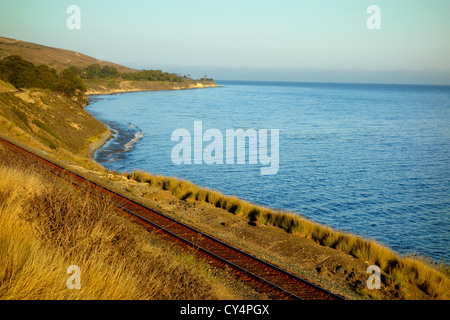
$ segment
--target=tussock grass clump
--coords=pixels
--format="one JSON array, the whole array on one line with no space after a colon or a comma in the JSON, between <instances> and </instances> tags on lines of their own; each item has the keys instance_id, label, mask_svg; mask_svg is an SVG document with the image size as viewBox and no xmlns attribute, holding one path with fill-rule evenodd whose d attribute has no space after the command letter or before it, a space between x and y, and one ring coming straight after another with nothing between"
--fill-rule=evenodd
<instances>
[{"instance_id":1,"label":"tussock grass clump","mask_svg":"<svg viewBox=\"0 0 450 320\"><path fill-rule=\"evenodd\" d=\"M445 265L436 263L416 256L401 256L390 249L374 241L328 227L312 221L295 213L275 210L255 205L235 197L228 196L215 191L199 187L191 182L171 177L155 176L143 171L136 170L131 173L122 173L125 177L139 182L143 182L171 192L174 196L181 200L192 200L204 202L225 210L233 214L242 216L255 223L278 227L290 233L310 239L321 245L340 250L369 263L379 266L382 271L384 284L399 291L399 297L408 298L411 290L420 290L432 299L449 299L450 281Z\"/></svg>"},{"instance_id":2,"label":"tussock grass clump","mask_svg":"<svg viewBox=\"0 0 450 320\"><path fill-rule=\"evenodd\" d=\"M193 258L192 254L182 254L136 226L123 216L110 203L55 178L39 175L33 166L13 168L0 160L0 299L233 299L235 296L208 273L207 266ZM69 265L78 265L81 271L81 289L68 289L66 283L69 276L66 272ZM0 148L0 155L5 151Z\"/></svg>"}]
</instances>

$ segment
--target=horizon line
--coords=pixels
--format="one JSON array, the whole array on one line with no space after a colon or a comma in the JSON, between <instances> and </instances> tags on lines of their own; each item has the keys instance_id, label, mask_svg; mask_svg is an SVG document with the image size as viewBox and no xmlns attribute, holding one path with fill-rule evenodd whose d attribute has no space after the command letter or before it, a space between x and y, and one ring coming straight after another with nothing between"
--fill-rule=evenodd
<instances>
[{"instance_id":1,"label":"horizon line","mask_svg":"<svg viewBox=\"0 0 450 320\"><path fill-rule=\"evenodd\" d=\"M317 84L338 84L361 85L391 85L396 86L394 85L421 86L437 86L450 87L450 83L448 84L444 84L438 83L434 84L418 83L397 83L385 82L387 83L379 82L358 82L336 81L315 81L293 80L260 80L244 79L246 80L240 79L213 79L215 82L220 81L246 82L259 82L266 83L270 82L275 83L273 82L284 83L294 83Z\"/></svg>"}]
</instances>

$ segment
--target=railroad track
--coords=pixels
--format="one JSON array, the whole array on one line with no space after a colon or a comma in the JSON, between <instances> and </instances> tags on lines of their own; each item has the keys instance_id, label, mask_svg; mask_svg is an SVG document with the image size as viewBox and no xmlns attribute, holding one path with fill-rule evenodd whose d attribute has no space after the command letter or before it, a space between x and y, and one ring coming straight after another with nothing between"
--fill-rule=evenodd
<instances>
[{"instance_id":1,"label":"railroad track","mask_svg":"<svg viewBox=\"0 0 450 320\"><path fill-rule=\"evenodd\" d=\"M100 197L107 199L130 215L132 219L144 225L147 229L158 231L158 235L185 248L187 247L195 250L195 254L199 255L213 265L222 268L228 268L240 279L257 290L266 294L273 299L302 300L344 300L341 296L334 294L310 282L245 252L153 209L86 178L36 154L0 137L0 142L35 159L44 169L59 177Z\"/></svg>"}]
</instances>

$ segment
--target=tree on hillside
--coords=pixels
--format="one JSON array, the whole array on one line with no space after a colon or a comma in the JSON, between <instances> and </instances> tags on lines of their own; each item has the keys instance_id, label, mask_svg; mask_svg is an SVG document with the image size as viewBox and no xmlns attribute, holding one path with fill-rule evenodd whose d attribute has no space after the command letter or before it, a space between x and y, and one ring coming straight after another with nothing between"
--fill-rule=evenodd
<instances>
[{"instance_id":1,"label":"tree on hillside","mask_svg":"<svg viewBox=\"0 0 450 320\"><path fill-rule=\"evenodd\" d=\"M183 79L180 75L168 73L161 70L139 70L141 71L126 73L122 73L121 75L123 79L130 80L136 80L157 81L181 82L183 81Z\"/></svg>"},{"instance_id":2,"label":"tree on hillside","mask_svg":"<svg viewBox=\"0 0 450 320\"><path fill-rule=\"evenodd\" d=\"M88 79L92 79L98 76L101 70L101 68L99 64L92 64L85 68L84 72L82 72L82 76Z\"/></svg>"},{"instance_id":3,"label":"tree on hillside","mask_svg":"<svg viewBox=\"0 0 450 320\"><path fill-rule=\"evenodd\" d=\"M2 80L10 83L17 88L21 88L30 87L37 81L38 75L36 70L34 64L23 59L20 56L15 55L4 58L0 62L0 73Z\"/></svg>"},{"instance_id":4,"label":"tree on hillside","mask_svg":"<svg viewBox=\"0 0 450 320\"><path fill-rule=\"evenodd\" d=\"M44 88L48 88L54 90L56 84L58 80L58 75L55 69L49 67L45 65L39 65L36 70L37 74L37 78L35 84L37 87Z\"/></svg>"},{"instance_id":5,"label":"tree on hillside","mask_svg":"<svg viewBox=\"0 0 450 320\"><path fill-rule=\"evenodd\" d=\"M87 91L86 85L74 74L72 70L68 69L64 69L59 76L59 79L56 85L55 89L60 92L61 92L70 97L74 95L75 95L76 91L79 90L83 92Z\"/></svg>"},{"instance_id":6,"label":"tree on hillside","mask_svg":"<svg viewBox=\"0 0 450 320\"><path fill-rule=\"evenodd\" d=\"M63 71L58 75L55 69L52 69L45 65L36 66L32 63L16 55L14 56L9 56L1 60L0 61L0 79L10 83L17 88L37 88L48 89L60 92L70 97L76 94L77 90L86 91L86 87L82 80L76 76L76 69L69 68Z\"/></svg>"},{"instance_id":7,"label":"tree on hillside","mask_svg":"<svg viewBox=\"0 0 450 320\"><path fill-rule=\"evenodd\" d=\"M71 67L70 69L78 76L85 79L106 78L112 77L116 77L120 76L120 74L118 70L113 66L104 66L102 67L98 64L93 64L83 68Z\"/></svg>"},{"instance_id":8,"label":"tree on hillside","mask_svg":"<svg viewBox=\"0 0 450 320\"><path fill-rule=\"evenodd\" d=\"M105 66L103 67L102 67L99 73L99 77L103 78L110 77L115 77L119 76L119 72L115 67L111 66Z\"/></svg>"}]
</instances>

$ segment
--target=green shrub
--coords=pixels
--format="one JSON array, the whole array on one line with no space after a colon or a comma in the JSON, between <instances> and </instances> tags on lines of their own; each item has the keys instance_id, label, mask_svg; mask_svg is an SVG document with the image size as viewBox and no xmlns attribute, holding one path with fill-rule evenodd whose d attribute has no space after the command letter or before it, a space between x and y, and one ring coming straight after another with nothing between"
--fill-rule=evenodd
<instances>
[{"instance_id":1,"label":"green shrub","mask_svg":"<svg viewBox=\"0 0 450 320\"><path fill-rule=\"evenodd\" d=\"M51 69L45 65L36 66L32 63L16 55L11 55L0 60L0 79L10 83L17 88L35 88L48 89L60 92L71 98L78 91L86 91L86 87L82 80L75 75L73 68L65 69L58 75L55 69Z\"/></svg>"}]
</instances>

